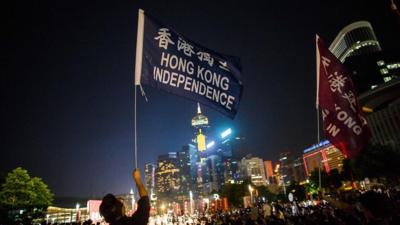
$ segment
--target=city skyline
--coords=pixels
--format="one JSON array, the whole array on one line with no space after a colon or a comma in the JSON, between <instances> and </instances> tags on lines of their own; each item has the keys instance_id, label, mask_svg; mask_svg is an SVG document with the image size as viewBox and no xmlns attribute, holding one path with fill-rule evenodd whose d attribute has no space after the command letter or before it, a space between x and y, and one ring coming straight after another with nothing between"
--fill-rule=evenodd
<instances>
[{"instance_id":1,"label":"city skyline","mask_svg":"<svg viewBox=\"0 0 400 225\"><path fill-rule=\"evenodd\" d=\"M135 53L137 10L142 8L195 41L224 53L240 57L242 61L244 92L237 116L232 120L205 106L201 110L209 119L211 129L216 135L230 127L236 135L245 136L251 153L266 160L278 161L279 152L290 151L297 155L317 142L315 100L315 33L319 34L327 43L331 43L342 28L355 21L363 20L370 21L383 50L399 49L400 26L386 1L372 3L363 1L334 1L325 4L314 1L295 3L270 3L258 6L236 2L207 2L187 4L183 1L171 1L164 3L153 1L116 3L64 3L46 2L17 5L18 11L8 19L8 29L17 31L7 41L6 58L10 61L2 88L3 109L2 114L2 148L8 153L2 156L0 171L6 173L18 166L28 169L33 175L42 177L57 196L97 196L110 192L121 193L128 192L134 184L130 178L133 162L133 70ZM144 87L149 103L139 96L138 123L139 168L144 172L144 163L155 161L155 156L181 149L182 145L189 143L193 136L190 122L196 111L196 103L168 94Z\"/></svg>"}]
</instances>

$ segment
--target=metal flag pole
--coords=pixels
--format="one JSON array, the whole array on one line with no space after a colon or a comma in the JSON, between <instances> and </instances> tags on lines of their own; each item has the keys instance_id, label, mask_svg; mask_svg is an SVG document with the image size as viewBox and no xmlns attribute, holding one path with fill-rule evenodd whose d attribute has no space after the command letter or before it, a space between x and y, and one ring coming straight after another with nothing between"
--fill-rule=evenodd
<instances>
[{"instance_id":1,"label":"metal flag pole","mask_svg":"<svg viewBox=\"0 0 400 225\"><path fill-rule=\"evenodd\" d=\"M137 86L140 85L141 72L143 47L144 25L144 11L141 9L139 9L138 14L137 40L136 45L136 52L135 69L134 90L134 156L135 168L138 168L137 158Z\"/></svg>"},{"instance_id":2,"label":"metal flag pole","mask_svg":"<svg viewBox=\"0 0 400 225\"><path fill-rule=\"evenodd\" d=\"M137 85L134 85L134 156L135 168L139 167L137 165Z\"/></svg>"},{"instance_id":3,"label":"metal flag pole","mask_svg":"<svg viewBox=\"0 0 400 225\"><path fill-rule=\"evenodd\" d=\"M317 128L317 144L321 143L320 142L320 127L319 108L319 82L320 60L320 56L318 46L318 41L319 37L320 36L316 35L316 78L316 110ZM319 186L319 190L321 190L321 162L319 159L318 168L318 172Z\"/></svg>"},{"instance_id":4,"label":"metal flag pole","mask_svg":"<svg viewBox=\"0 0 400 225\"><path fill-rule=\"evenodd\" d=\"M319 37L320 36L316 35L316 106L317 130L317 144L321 143L320 142L320 126L319 109L319 80L320 60L320 56L318 46L318 41Z\"/></svg>"}]
</instances>

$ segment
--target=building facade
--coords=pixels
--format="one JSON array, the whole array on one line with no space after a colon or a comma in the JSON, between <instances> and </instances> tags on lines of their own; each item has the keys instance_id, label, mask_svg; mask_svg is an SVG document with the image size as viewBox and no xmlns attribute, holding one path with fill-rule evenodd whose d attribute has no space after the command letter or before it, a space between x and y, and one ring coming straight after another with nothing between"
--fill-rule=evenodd
<instances>
[{"instance_id":1,"label":"building facade","mask_svg":"<svg viewBox=\"0 0 400 225\"><path fill-rule=\"evenodd\" d=\"M341 62L345 62L346 58L351 56L360 55L381 51L381 48L371 25L368 21L359 21L351 24L343 28L336 37L330 46L329 49Z\"/></svg>"},{"instance_id":2,"label":"building facade","mask_svg":"<svg viewBox=\"0 0 400 225\"><path fill-rule=\"evenodd\" d=\"M280 172L280 179L281 185L288 185L292 182L294 181L293 176L293 157L291 153L289 152L282 152L284 153L280 153L279 162L280 160L279 174Z\"/></svg>"},{"instance_id":3,"label":"building facade","mask_svg":"<svg viewBox=\"0 0 400 225\"><path fill-rule=\"evenodd\" d=\"M241 165L243 177L245 177L250 178L251 182L255 185L257 186L266 185L267 181L264 167L264 163L262 159L257 157L246 157L241 160Z\"/></svg>"},{"instance_id":4,"label":"building facade","mask_svg":"<svg viewBox=\"0 0 400 225\"><path fill-rule=\"evenodd\" d=\"M343 165L343 161L345 157L339 150L328 141L323 141L318 144L312 146L304 150L303 159L304 163L304 167L307 177L312 172L319 169L323 170L327 173L335 169L341 172Z\"/></svg>"},{"instance_id":5,"label":"building facade","mask_svg":"<svg viewBox=\"0 0 400 225\"><path fill-rule=\"evenodd\" d=\"M272 161L268 160L266 160L265 162L264 160L265 170L266 174L267 184L272 184L274 183L273 178L274 180L274 175Z\"/></svg>"},{"instance_id":6,"label":"building facade","mask_svg":"<svg viewBox=\"0 0 400 225\"><path fill-rule=\"evenodd\" d=\"M158 199L172 200L176 200L177 194L181 187L180 167L176 152L171 152L164 155L160 155L158 158L158 164L156 180L157 191Z\"/></svg>"},{"instance_id":7,"label":"building facade","mask_svg":"<svg viewBox=\"0 0 400 225\"><path fill-rule=\"evenodd\" d=\"M151 199L155 198L157 193L156 192L156 175L157 165L154 163L146 163L145 165L145 169L144 173L145 177L145 184L148 191Z\"/></svg>"},{"instance_id":8,"label":"building facade","mask_svg":"<svg viewBox=\"0 0 400 225\"><path fill-rule=\"evenodd\" d=\"M366 115L367 121L372 133L372 144L388 145L396 149L400 149L400 81L400 77L380 85L375 88L362 94L358 98L361 107Z\"/></svg>"}]
</instances>

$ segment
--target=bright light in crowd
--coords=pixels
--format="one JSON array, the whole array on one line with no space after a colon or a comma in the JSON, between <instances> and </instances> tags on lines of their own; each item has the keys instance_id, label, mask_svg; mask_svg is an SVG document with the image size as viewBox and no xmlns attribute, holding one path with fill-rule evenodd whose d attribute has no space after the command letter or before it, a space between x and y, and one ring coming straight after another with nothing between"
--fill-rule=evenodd
<instances>
[{"instance_id":1,"label":"bright light in crowd","mask_svg":"<svg viewBox=\"0 0 400 225\"><path fill-rule=\"evenodd\" d=\"M216 142L212 141L211 142L207 144L206 148L208 149L212 147L212 145L213 147L215 143Z\"/></svg>"},{"instance_id":2,"label":"bright light in crowd","mask_svg":"<svg viewBox=\"0 0 400 225\"><path fill-rule=\"evenodd\" d=\"M231 134L232 132L231 128L228 129L221 133L221 138L224 138Z\"/></svg>"},{"instance_id":3,"label":"bright light in crowd","mask_svg":"<svg viewBox=\"0 0 400 225\"><path fill-rule=\"evenodd\" d=\"M76 210L78 210L80 206L80 204L78 202L76 205Z\"/></svg>"}]
</instances>

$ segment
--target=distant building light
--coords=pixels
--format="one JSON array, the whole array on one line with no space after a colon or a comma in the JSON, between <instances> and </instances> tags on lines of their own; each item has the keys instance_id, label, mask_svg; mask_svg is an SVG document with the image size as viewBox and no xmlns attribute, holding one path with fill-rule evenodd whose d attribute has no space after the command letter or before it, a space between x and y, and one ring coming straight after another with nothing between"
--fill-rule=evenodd
<instances>
[{"instance_id":1,"label":"distant building light","mask_svg":"<svg viewBox=\"0 0 400 225\"><path fill-rule=\"evenodd\" d=\"M388 82L392 80L392 77L389 76L387 77L382 78L384 79L384 82Z\"/></svg>"},{"instance_id":2,"label":"distant building light","mask_svg":"<svg viewBox=\"0 0 400 225\"><path fill-rule=\"evenodd\" d=\"M303 153L306 153L314 150L320 147L330 144L331 143L327 140L326 140L324 141L323 141L308 148L303 151Z\"/></svg>"},{"instance_id":3,"label":"distant building light","mask_svg":"<svg viewBox=\"0 0 400 225\"><path fill-rule=\"evenodd\" d=\"M377 61L377 65L380 66L386 65L384 64L386 63L382 60L378 60L380 61Z\"/></svg>"},{"instance_id":4,"label":"distant building light","mask_svg":"<svg viewBox=\"0 0 400 225\"><path fill-rule=\"evenodd\" d=\"M221 133L221 138L224 138L231 134L232 132L231 128L228 129Z\"/></svg>"},{"instance_id":5,"label":"distant building light","mask_svg":"<svg viewBox=\"0 0 400 225\"><path fill-rule=\"evenodd\" d=\"M400 63L394 63L392 64L388 64L386 67L389 69L395 69L400 68Z\"/></svg>"},{"instance_id":6,"label":"distant building light","mask_svg":"<svg viewBox=\"0 0 400 225\"><path fill-rule=\"evenodd\" d=\"M388 74L388 69L386 68L382 68L381 70L380 68L380 73L383 74Z\"/></svg>"},{"instance_id":7,"label":"distant building light","mask_svg":"<svg viewBox=\"0 0 400 225\"><path fill-rule=\"evenodd\" d=\"M372 84L371 89L375 89L378 85L373 85Z\"/></svg>"},{"instance_id":8,"label":"distant building light","mask_svg":"<svg viewBox=\"0 0 400 225\"><path fill-rule=\"evenodd\" d=\"M212 141L206 145L207 150L208 149L215 145L215 143L216 142Z\"/></svg>"}]
</instances>

